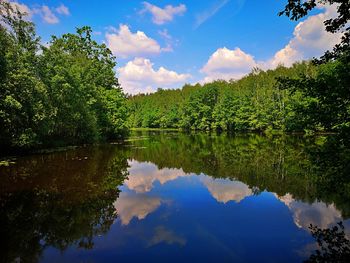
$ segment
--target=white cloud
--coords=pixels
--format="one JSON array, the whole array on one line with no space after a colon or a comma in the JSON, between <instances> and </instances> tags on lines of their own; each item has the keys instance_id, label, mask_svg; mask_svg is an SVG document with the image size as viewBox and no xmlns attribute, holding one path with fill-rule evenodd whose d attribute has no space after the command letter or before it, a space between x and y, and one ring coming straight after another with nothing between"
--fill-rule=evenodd
<instances>
[{"instance_id":1,"label":"white cloud","mask_svg":"<svg viewBox=\"0 0 350 263\"><path fill-rule=\"evenodd\" d=\"M166 40L172 40L172 37L169 33L167 29L163 29L165 30L160 30L159 29L158 34Z\"/></svg>"},{"instance_id":2,"label":"white cloud","mask_svg":"<svg viewBox=\"0 0 350 263\"><path fill-rule=\"evenodd\" d=\"M197 28L204 23L213 16L231 0L222 0L219 2L210 9L205 11L202 13L196 15L195 28Z\"/></svg>"},{"instance_id":3,"label":"white cloud","mask_svg":"<svg viewBox=\"0 0 350 263\"><path fill-rule=\"evenodd\" d=\"M342 35L341 33L337 33L333 34L326 31L323 22L328 19L336 15L336 6L322 6L325 10L324 12L319 14L308 17L305 21L299 23L295 28L293 33L293 37L285 47L277 52L271 60L267 61L266 67L275 67L279 64L283 64L286 66L291 66L294 62L321 56L326 51L331 49L335 44L339 43Z\"/></svg>"},{"instance_id":4,"label":"white cloud","mask_svg":"<svg viewBox=\"0 0 350 263\"><path fill-rule=\"evenodd\" d=\"M141 56L154 54L158 54L165 50L161 48L157 41L149 37L142 31L137 31L136 33L132 33L127 25L120 24L119 30L112 28L114 32L106 33L106 39L107 45L115 55L125 58L133 56Z\"/></svg>"},{"instance_id":5,"label":"white cloud","mask_svg":"<svg viewBox=\"0 0 350 263\"><path fill-rule=\"evenodd\" d=\"M26 18L29 19L32 17L33 13L31 9L26 5L15 1L11 1L5 0L5 2L10 3L10 5L15 11L17 10L26 15Z\"/></svg>"},{"instance_id":6,"label":"white cloud","mask_svg":"<svg viewBox=\"0 0 350 263\"><path fill-rule=\"evenodd\" d=\"M161 66L158 70L153 68L153 63L149 59L141 58L135 58L134 60L130 61L123 67L117 69L119 80L125 92L131 94L154 92L158 87L165 88L171 88L175 85L181 85L191 77L189 74L180 74L174 71L169 70Z\"/></svg>"},{"instance_id":7,"label":"white cloud","mask_svg":"<svg viewBox=\"0 0 350 263\"><path fill-rule=\"evenodd\" d=\"M336 15L336 8L333 6L323 6L324 12L316 15L310 16L304 21L299 23L295 28L292 39L288 42L284 48L276 52L272 58L265 61L255 61L253 56L244 52L239 47L232 50L225 48L219 48L211 55L208 61L200 71L206 75L201 82L209 82L218 79L230 80L231 79L238 79L249 73L255 67L259 67L265 69L274 68L281 64L287 67L298 61L305 60L321 56L327 50L331 49L335 44L339 43L342 35L341 33L332 34L326 31L323 24L324 20L328 19Z\"/></svg>"},{"instance_id":8,"label":"white cloud","mask_svg":"<svg viewBox=\"0 0 350 263\"><path fill-rule=\"evenodd\" d=\"M44 5L43 5L41 9L41 11L42 19L46 22L50 24L55 24L59 22L59 19L57 17L51 10L48 6Z\"/></svg>"},{"instance_id":9,"label":"white cloud","mask_svg":"<svg viewBox=\"0 0 350 263\"><path fill-rule=\"evenodd\" d=\"M55 13L62 15L70 15L70 13L68 7L67 7L62 4L59 7L55 8L50 8L49 6L45 5L43 5L39 8L32 9L34 10L32 11L36 14L40 15L43 21L49 24L56 24L60 22L59 18L57 17Z\"/></svg>"},{"instance_id":10,"label":"white cloud","mask_svg":"<svg viewBox=\"0 0 350 263\"><path fill-rule=\"evenodd\" d=\"M143 2L144 8L141 12L142 13L148 12L152 14L152 20L154 24L160 25L164 24L173 20L176 15L182 15L186 12L187 8L184 4L181 4L177 6L168 5L163 8L161 8L155 5L153 5L147 2Z\"/></svg>"},{"instance_id":11,"label":"white cloud","mask_svg":"<svg viewBox=\"0 0 350 263\"><path fill-rule=\"evenodd\" d=\"M217 50L211 55L208 61L201 70L201 72L206 74L205 82L211 81L217 79L222 79L227 80L240 78L251 71L252 68L256 66L256 62L252 56L244 52L240 48L236 48L233 50L228 49L225 47Z\"/></svg>"},{"instance_id":12,"label":"white cloud","mask_svg":"<svg viewBox=\"0 0 350 263\"><path fill-rule=\"evenodd\" d=\"M169 33L167 29L163 29L165 30L159 30L158 33L164 40L166 43L166 47L162 49L164 50L162 51L172 52L173 50L173 45L176 44L174 45L178 44L179 41L178 40L174 40L172 36Z\"/></svg>"},{"instance_id":13,"label":"white cloud","mask_svg":"<svg viewBox=\"0 0 350 263\"><path fill-rule=\"evenodd\" d=\"M61 4L60 6L55 9L58 14L65 15L67 16L70 15L70 11L69 11L68 7L64 6L66 5Z\"/></svg>"},{"instance_id":14,"label":"white cloud","mask_svg":"<svg viewBox=\"0 0 350 263\"><path fill-rule=\"evenodd\" d=\"M65 15L69 15L70 13L68 7L62 4L58 7L56 8L52 8L46 5L38 6L34 8L30 8L30 7L24 4L15 1L11 1L5 0L10 3L13 8L17 9L21 12L26 14L27 18L30 19L34 16L32 15L37 15L41 17L44 22L50 24L55 24L59 23L59 19L56 15L56 14Z\"/></svg>"}]
</instances>

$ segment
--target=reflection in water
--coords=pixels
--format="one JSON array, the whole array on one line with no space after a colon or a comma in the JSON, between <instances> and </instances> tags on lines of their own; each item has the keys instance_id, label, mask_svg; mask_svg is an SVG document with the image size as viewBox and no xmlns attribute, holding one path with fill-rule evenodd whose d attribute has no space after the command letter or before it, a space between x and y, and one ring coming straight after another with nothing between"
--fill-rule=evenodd
<instances>
[{"instance_id":1,"label":"reflection in water","mask_svg":"<svg viewBox=\"0 0 350 263\"><path fill-rule=\"evenodd\" d=\"M16 164L6 167L0 167L0 218L1 262L25 261L32 262L114 262L118 260L125 262L149 261L172 262L185 261L193 257L203 262L231 261L240 262L300 262L308 258L317 247L309 229L310 224L329 229L339 221L344 221L344 231L349 238L350 219L350 181L349 174L350 160L348 148L336 146L337 140L288 136L267 137L255 135L220 136L203 134L190 135L178 133L150 133L146 136L134 135L141 140L131 140L124 145L94 146L61 152L17 158Z\"/></svg>"},{"instance_id":2,"label":"reflection in water","mask_svg":"<svg viewBox=\"0 0 350 263\"><path fill-rule=\"evenodd\" d=\"M183 176L188 176L188 174L184 173L182 169L168 169L170 168L159 169L155 164L151 163L141 163L137 161L133 160L128 162L130 167L128 170L129 174L128 178L124 184L131 190L133 190L137 193L144 193L148 192L153 188L153 184L157 181L162 185L169 181L171 181Z\"/></svg>"},{"instance_id":3,"label":"reflection in water","mask_svg":"<svg viewBox=\"0 0 350 263\"><path fill-rule=\"evenodd\" d=\"M232 181L228 179L214 179L210 177L206 176L201 180L208 189L212 196L219 202L226 203L230 201L234 201L238 203L245 198L253 194L252 190L245 184L241 182L237 181Z\"/></svg>"},{"instance_id":4,"label":"reflection in water","mask_svg":"<svg viewBox=\"0 0 350 263\"><path fill-rule=\"evenodd\" d=\"M186 239L182 237L177 235L172 231L167 229L163 226L158 226L160 227L156 227L154 235L152 238L149 243L149 246L153 246L158 244L164 242L171 245L172 244L177 244L181 246L184 246L186 243Z\"/></svg>"},{"instance_id":5,"label":"reflection in water","mask_svg":"<svg viewBox=\"0 0 350 263\"><path fill-rule=\"evenodd\" d=\"M306 230L308 230L310 225L315 225L321 228L327 228L342 220L341 212L332 204L328 205L322 202L317 201L311 204L306 203L299 201L294 200L290 194L284 195L286 196L279 197L279 200L283 202L290 210L292 212L294 221L297 226Z\"/></svg>"},{"instance_id":6,"label":"reflection in water","mask_svg":"<svg viewBox=\"0 0 350 263\"><path fill-rule=\"evenodd\" d=\"M319 227L313 225L309 226L313 236L316 239L318 246L317 250L312 254L306 262L310 263L331 262L349 262L350 258L350 240L346 237L343 224L340 221L337 225L330 228L323 229Z\"/></svg>"},{"instance_id":7,"label":"reflection in water","mask_svg":"<svg viewBox=\"0 0 350 263\"><path fill-rule=\"evenodd\" d=\"M18 159L15 165L0 169L1 178L0 205L0 254L1 262L38 262L46 248L53 247L63 251L70 247L90 249L94 247L94 237L108 232L117 215L113 206L113 202L119 194L118 187L125 179L127 164L126 159L123 154L114 147L99 147L94 149L88 148L83 148L73 151L61 152Z\"/></svg>"},{"instance_id":8,"label":"reflection in water","mask_svg":"<svg viewBox=\"0 0 350 263\"><path fill-rule=\"evenodd\" d=\"M136 192L137 193L143 193L150 192L154 186L154 182L159 182L162 186L166 183L182 177L197 176L194 174L186 173L181 169L172 168L172 169L167 168L159 169L155 164L148 162L139 162L134 160L128 162L130 166L128 170L129 174L128 178L124 183L127 188ZM253 194L252 190L244 183L237 181L233 181L226 179L215 179L209 176L201 175L201 180L208 189L211 195L218 201L224 203L231 201L239 202L245 198ZM139 205L136 201L132 204L128 201L132 207ZM119 198L123 198L123 194L122 196Z\"/></svg>"},{"instance_id":9,"label":"reflection in water","mask_svg":"<svg viewBox=\"0 0 350 263\"><path fill-rule=\"evenodd\" d=\"M122 225L128 225L133 217L135 217L142 221L145 217L149 214L156 210L161 204L161 199L157 197L151 197L146 195L140 194L135 194L128 192L124 192L126 193L121 193L114 205L117 212L120 217Z\"/></svg>"}]
</instances>

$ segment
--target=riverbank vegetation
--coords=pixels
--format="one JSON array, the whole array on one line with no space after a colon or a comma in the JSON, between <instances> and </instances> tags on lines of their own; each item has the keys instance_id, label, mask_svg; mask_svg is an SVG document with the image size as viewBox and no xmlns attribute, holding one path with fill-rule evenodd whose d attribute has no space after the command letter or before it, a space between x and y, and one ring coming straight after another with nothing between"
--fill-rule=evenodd
<instances>
[{"instance_id":1,"label":"riverbank vegetation","mask_svg":"<svg viewBox=\"0 0 350 263\"><path fill-rule=\"evenodd\" d=\"M350 18L349 2L343 1L322 1L314 0L308 1L288 0L284 10L279 15L284 15L296 21L304 17L318 5L335 5L337 10L337 16L324 20L325 30L330 33L343 33L341 42L328 51L319 59L308 62L295 63L291 68L280 66L273 70L264 71L256 68L247 76L239 80L223 81L217 81L201 85L186 85L180 90L165 91L160 89L155 94L145 95L137 95L130 98L129 103L130 114L129 125L133 127L166 128L180 128L188 130L253 131L279 130L284 131L301 131L312 132L317 131L344 132L348 133L350 126L350 29L348 22Z\"/></svg>"},{"instance_id":2,"label":"riverbank vegetation","mask_svg":"<svg viewBox=\"0 0 350 263\"><path fill-rule=\"evenodd\" d=\"M0 2L0 146L3 153L8 149L24 149L43 148L91 143L121 138L128 133L130 128L151 128L216 131L245 131L318 132L348 132L350 128L350 39L349 27L346 27L350 12L341 4L338 10L338 18L325 21L326 30L332 33L344 32L342 42L329 51L319 60L299 62L288 68L282 65L272 70L253 69L251 73L239 80L224 81L219 80L204 84L186 85L181 89L173 90L160 89L154 94L142 94L126 97L121 88L115 74L116 60L105 44L99 44L92 39L90 27L78 28L75 34L69 33L59 37L53 36L48 45L43 46L35 31L35 25L25 19L25 15L14 9L8 2ZM316 6L316 0L306 7L297 1L290 0L284 11L279 15L286 15L293 20L297 20L304 16Z\"/></svg>"},{"instance_id":3,"label":"riverbank vegetation","mask_svg":"<svg viewBox=\"0 0 350 263\"><path fill-rule=\"evenodd\" d=\"M0 43L0 146L2 150L17 148L47 147L88 143L109 139L115 139L124 135L127 130L125 125L126 115L125 97L121 90L113 69L116 65L115 59L111 52L104 44L100 45L91 39L91 29L88 27L78 28L76 34L65 34L60 37L53 37L47 47L40 44L40 39L36 34L34 24L24 19L24 14L14 9L6 2L1 2Z\"/></svg>"},{"instance_id":4,"label":"riverbank vegetation","mask_svg":"<svg viewBox=\"0 0 350 263\"><path fill-rule=\"evenodd\" d=\"M349 80L350 64L346 58L339 58L338 60L319 65L308 62L296 63L290 68L281 66L273 70L264 71L256 68L247 76L237 81L217 81L201 85L186 85L180 90L164 90L160 89L154 94L133 96L128 101L130 112L129 125L133 127L164 128L180 128L188 130L252 131L280 130L285 131L339 131L348 128L350 123L350 103Z\"/></svg>"}]
</instances>

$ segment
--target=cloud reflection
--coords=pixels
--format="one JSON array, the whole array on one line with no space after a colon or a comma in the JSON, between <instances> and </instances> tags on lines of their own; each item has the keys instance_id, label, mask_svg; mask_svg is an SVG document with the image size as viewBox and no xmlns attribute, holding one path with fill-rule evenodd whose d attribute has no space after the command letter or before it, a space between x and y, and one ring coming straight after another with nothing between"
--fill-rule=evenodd
<instances>
[{"instance_id":1,"label":"cloud reflection","mask_svg":"<svg viewBox=\"0 0 350 263\"><path fill-rule=\"evenodd\" d=\"M167 230L164 226L160 226L155 228L155 233L149 243L149 246L153 246L161 243L164 242L171 245L172 244L177 244L181 246L184 246L186 243L186 239L182 237L177 235L172 231L168 229Z\"/></svg>"},{"instance_id":2,"label":"cloud reflection","mask_svg":"<svg viewBox=\"0 0 350 263\"><path fill-rule=\"evenodd\" d=\"M294 200L291 194L287 194L278 198L282 202L289 208L293 215L293 219L295 223L298 227L307 230L309 230L310 223L321 228L328 228L338 222L342 220L341 212L336 208L334 204L328 205L322 202L315 202L311 204L298 201Z\"/></svg>"},{"instance_id":3,"label":"cloud reflection","mask_svg":"<svg viewBox=\"0 0 350 263\"><path fill-rule=\"evenodd\" d=\"M206 176L202 180L202 181L208 190L215 199L219 202L226 203L230 201L234 201L238 203L247 197L253 194L252 190L245 184L241 182L237 181L232 181L228 179L214 179L210 177Z\"/></svg>"},{"instance_id":4,"label":"cloud reflection","mask_svg":"<svg viewBox=\"0 0 350 263\"><path fill-rule=\"evenodd\" d=\"M175 180L180 177L190 176L192 174L187 174L181 169L168 169L170 168L159 169L154 163L143 162L143 163L133 160L129 162L129 175L128 180L125 181L125 185L131 190L135 191L137 193L145 193L151 191L155 182L157 181L162 185L169 181Z\"/></svg>"},{"instance_id":5,"label":"cloud reflection","mask_svg":"<svg viewBox=\"0 0 350 263\"><path fill-rule=\"evenodd\" d=\"M153 197L144 195L122 192L117 200L114 205L121 220L122 225L128 225L132 219L132 218L136 217L140 220L144 219L149 214L155 211L161 204L161 199L157 197Z\"/></svg>"}]
</instances>

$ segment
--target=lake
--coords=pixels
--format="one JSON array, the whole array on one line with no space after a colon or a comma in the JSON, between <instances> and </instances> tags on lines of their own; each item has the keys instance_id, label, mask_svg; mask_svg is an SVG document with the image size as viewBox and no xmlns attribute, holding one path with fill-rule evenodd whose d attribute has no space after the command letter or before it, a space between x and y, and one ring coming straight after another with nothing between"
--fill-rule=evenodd
<instances>
[{"instance_id":1,"label":"lake","mask_svg":"<svg viewBox=\"0 0 350 263\"><path fill-rule=\"evenodd\" d=\"M190 260L201 262L303 262L318 248L309 228L310 224L323 229L330 228L341 221L345 228L345 235L350 236L350 209L349 150L337 146L337 139L326 137L306 138L294 135L284 135L266 136L255 134L222 135L201 133L187 134L176 132L134 132L126 142L120 143L83 147L50 153L18 157L6 166L0 166L1 262L186 262Z\"/></svg>"}]
</instances>

